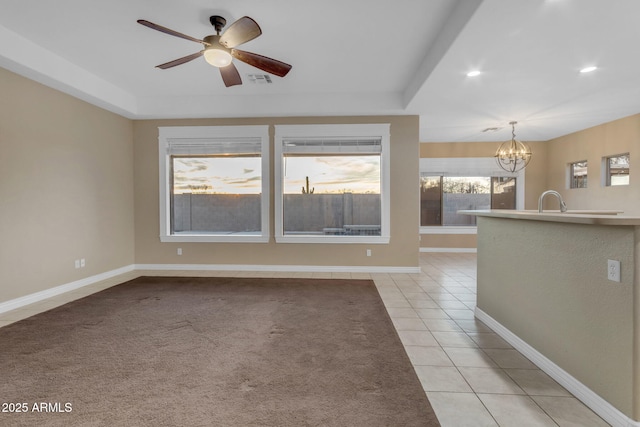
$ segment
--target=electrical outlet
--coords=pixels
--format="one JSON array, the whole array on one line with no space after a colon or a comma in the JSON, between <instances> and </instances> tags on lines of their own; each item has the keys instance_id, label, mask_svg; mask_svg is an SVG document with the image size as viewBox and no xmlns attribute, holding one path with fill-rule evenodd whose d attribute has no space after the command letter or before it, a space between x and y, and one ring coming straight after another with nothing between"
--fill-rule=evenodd
<instances>
[{"instance_id":1,"label":"electrical outlet","mask_svg":"<svg viewBox=\"0 0 640 427\"><path fill-rule=\"evenodd\" d=\"M177 255L182 255L182 248L177 248Z\"/></svg>"},{"instance_id":2,"label":"electrical outlet","mask_svg":"<svg viewBox=\"0 0 640 427\"><path fill-rule=\"evenodd\" d=\"M612 281L619 282L621 281L620 268L620 261L616 260L608 260L607 268L608 274L608 280Z\"/></svg>"},{"instance_id":3,"label":"electrical outlet","mask_svg":"<svg viewBox=\"0 0 640 427\"><path fill-rule=\"evenodd\" d=\"M366 256L369 257L373 254L372 253L371 249L367 249L366 252Z\"/></svg>"},{"instance_id":4,"label":"electrical outlet","mask_svg":"<svg viewBox=\"0 0 640 427\"><path fill-rule=\"evenodd\" d=\"M85 267L86 263L84 258L83 257L80 261L80 267L83 268Z\"/></svg>"},{"instance_id":5,"label":"electrical outlet","mask_svg":"<svg viewBox=\"0 0 640 427\"><path fill-rule=\"evenodd\" d=\"M78 259L76 260L75 261L75 268L78 269L80 268L80 260Z\"/></svg>"}]
</instances>

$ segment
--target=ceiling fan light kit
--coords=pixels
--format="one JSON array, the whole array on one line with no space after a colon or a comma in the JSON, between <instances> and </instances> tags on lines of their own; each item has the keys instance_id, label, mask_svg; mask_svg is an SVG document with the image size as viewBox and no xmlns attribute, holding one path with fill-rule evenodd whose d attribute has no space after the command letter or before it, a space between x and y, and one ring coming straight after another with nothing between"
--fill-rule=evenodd
<instances>
[{"instance_id":1,"label":"ceiling fan light kit","mask_svg":"<svg viewBox=\"0 0 640 427\"><path fill-rule=\"evenodd\" d=\"M157 66L157 68L164 69L171 68L193 60L201 56L210 64L219 69L224 83L227 87L242 84L242 80L237 69L233 63L233 58L272 74L283 77L291 70L292 66L281 61L250 52L240 50L235 47L254 39L262 34L261 29L255 20L247 16L238 19L221 34L222 29L226 24L226 19L218 15L210 16L210 22L216 31L217 35L209 35L200 40L143 19L136 21L149 28L174 36L202 44L205 48L200 51Z\"/></svg>"},{"instance_id":2,"label":"ceiling fan light kit","mask_svg":"<svg viewBox=\"0 0 640 427\"><path fill-rule=\"evenodd\" d=\"M213 66L218 68L228 66L232 61L231 49L222 46L219 42L220 36L218 35L204 36L204 41L210 45L205 48L203 55L206 61Z\"/></svg>"}]
</instances>

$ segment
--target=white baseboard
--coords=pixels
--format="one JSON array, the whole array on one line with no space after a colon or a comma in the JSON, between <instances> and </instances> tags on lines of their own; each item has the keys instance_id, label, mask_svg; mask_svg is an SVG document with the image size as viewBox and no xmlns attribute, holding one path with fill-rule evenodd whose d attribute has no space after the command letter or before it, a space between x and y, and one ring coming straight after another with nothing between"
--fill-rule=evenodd
<instances>
[{"instance_id":1,"label":"white baseboard","mask_svg":"<svg viewBox=\"0 0 640 427\"><path fill-rule=\"evenodd\" d=\"M82 279L52 288L0 303L0 314L9 311L65 293L123 274L130 272L134 270L134 264Z\"/></svg>"},{"instance_id":2,"label":"white baseboard","mask_svg":"<svg viewBox=\"0 0 640 427\"><path fill-rule=\"evenodd\" d=\"M139 270L152 271L229 271L258 272L301 272L324 273L328 272L349 273L404 273L415 274L420 273L420 267L363 266L310 266L288 265L226 265L204 264L133 264L52 288L0 303L0 313L7 312L68 292L126 273Z\"/></svg>"},{"instance_id":3,"label":"white baseboard","mask_svg":"<svg viewBox=\"0 0 640 427\"><path fill-rule=\"evenodd\" d=\"M527 343L513 333L489 315L480 309L476 307L475 312L475 316L531 361L575 396L602 418L614 427L640 427L640 422L631 419L586 386Z\"/></svg>"},{"instance_id":4,"label":"white baseboard","mask_svg":"<svg viewBox=\"0 0 640 427\"><path fill-rule=\"evenodd\" d=\"M419 251L425 253L477 253L477 248L445 248L425 247L420 247Z\"/></svg>"},{"instance_id":5,"label":"white baseboard","mask_svg":"<svg viewBox=\"0 0 640 427\"><path fill-rule=\"evenodd\" d=\"M227 264L223 265L211 264L135 264L135 270L182 271L231 271L254 272L301 272L326 273L330 272L345 273L404 273L415 274L420 273L420 267L364 266L326 266L304 265L239 265Z\"/></svg>"}]
</instances>

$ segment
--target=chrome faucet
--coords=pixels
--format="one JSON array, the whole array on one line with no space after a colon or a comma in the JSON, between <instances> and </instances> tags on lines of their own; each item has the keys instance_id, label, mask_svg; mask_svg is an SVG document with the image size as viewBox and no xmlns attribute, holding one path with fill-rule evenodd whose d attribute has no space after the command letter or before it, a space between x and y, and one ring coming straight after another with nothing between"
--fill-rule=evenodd
<instances>
[{"instance_id":1,"label":"chrome faucet","mask_svg":"<svg viewBox=\"0 0 640 427\"><path fill-rule=\"evenodd\" d=\"M544 192L543 192L539 198L538 203L538 212L541 213L543 212L543 202L546 195L552 195L556 196L559 202L560 206L560 210L561 212L565 212L567 211L567 207L561 196L557 191L553 190L548 190Z\"/></svg>"}]
</instances>

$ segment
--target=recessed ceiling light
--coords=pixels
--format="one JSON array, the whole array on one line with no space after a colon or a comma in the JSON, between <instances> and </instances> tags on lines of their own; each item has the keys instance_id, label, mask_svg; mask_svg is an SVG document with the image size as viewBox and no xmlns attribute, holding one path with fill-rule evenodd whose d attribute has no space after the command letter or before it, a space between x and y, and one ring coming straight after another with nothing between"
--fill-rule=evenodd
<instances>
[{"instance_id":1,"label":"recessed ceiling light","mask_svg":"<svg viewBox=\"0 0 640 427\"><path fill-rule=\"evenodd\" d=\"M580 73L588 73L596 70L598 68L595 66L588 66L590 67L586 67L580 70Z\"/></svg>"},{"instance_id":2,"label":"recessed ceiling light","mask_svg":"<svg viewBox=\"0 0 640 427\"><path fill-rule=\"evenodd\" d=\"M466 75L469 77L473 77L477 76L481 74L481 71L477 70L475 70L468 72Z\"/></svg>"}]
</instances>

